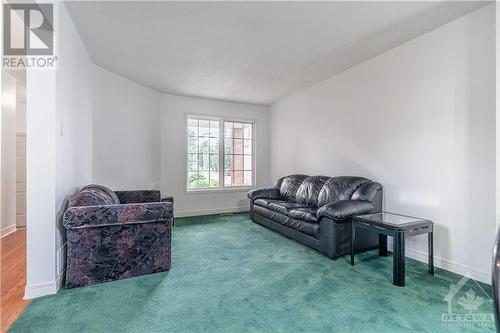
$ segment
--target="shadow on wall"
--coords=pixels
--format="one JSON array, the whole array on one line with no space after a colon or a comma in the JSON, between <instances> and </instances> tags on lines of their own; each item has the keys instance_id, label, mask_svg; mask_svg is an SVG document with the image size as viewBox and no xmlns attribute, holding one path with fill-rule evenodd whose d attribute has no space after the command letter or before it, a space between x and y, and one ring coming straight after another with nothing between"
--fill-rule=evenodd
<instances>
[{"instance_id":1,"label":"shadow on wall","mask_svg":"<svg viewBox=\"0 0 500 333\"><path fill-rule=\"evenodd\" d=\"M320 175L330 177L349 176L360 177L364 177L376 182L380 182L383 186L385 185L380 179L376 177L373 171L378 169L370 165L370 170L364 167L353 160L347 159L331 161L329 170L325 170L324 167L317 169L317 163L313 163L303 168L293 168L293 170L283 173L271 180L270 186L280 178L288 175L297 174L302 174L310 176L316 176ZM347 172L342 170L350 170ZM339 154L341 157L343 154ZM320 163L324 165L326 163Z\"/></svg>"},{"instance_id":2,"label":"shadow on wall","mask_svg":"<svg viewBox=\"0 0 500 333\"><path fill-rule=\"evenodd\" d=\"M64 285L65 274L66 260L66 242L67 242L65 229L63 225L63 221L64 213L67 209L69 204L69 198L73 194L66 196L62 203L60 208L56 216L56 229L59 233L59 237L61 246L60 249L56 249L56 260L59 261L58 265L60 265L59 271L55 273L57 274L62 273L61 280L62 285Z\"/></svg>"}]
</instances>

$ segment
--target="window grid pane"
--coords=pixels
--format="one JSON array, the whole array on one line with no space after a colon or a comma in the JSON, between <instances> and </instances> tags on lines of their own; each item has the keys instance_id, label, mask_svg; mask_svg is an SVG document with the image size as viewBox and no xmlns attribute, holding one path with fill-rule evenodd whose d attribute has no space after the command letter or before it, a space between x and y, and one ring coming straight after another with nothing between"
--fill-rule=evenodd
<instances>
[{"instance_id":1,"label":"window grid pane","mask_svg":"<svg viewBox=\"0 0 500 333\"><path fill-rule=\"evenodd\" d=\"M188 152L187 159L187 189L209 189L219 188L219 122L192 118L188 118L187 135Z\"/></svg>"},{"instance_id":2,"label":"window grid pane","mask_svg":"<svg viewBox=\"0 0 500 333\"><path fill-rule=\"evenodd\" d=\"M253 186L253 149L252 134L253 128L251 123L225 122L224 127L224 186L228 187L249 186Z\"/></svg>"},{"instance_id":3,"label":"window grid pane","mask_svg":"<svg viewBox=\"0 0 500 333\"><path fill-rule=\"evenodd\" d=\"M198 135L201 137L209 137L210 129L210 122L207 120L199 120L199 122Z\"/></svg>"}]
</instances>

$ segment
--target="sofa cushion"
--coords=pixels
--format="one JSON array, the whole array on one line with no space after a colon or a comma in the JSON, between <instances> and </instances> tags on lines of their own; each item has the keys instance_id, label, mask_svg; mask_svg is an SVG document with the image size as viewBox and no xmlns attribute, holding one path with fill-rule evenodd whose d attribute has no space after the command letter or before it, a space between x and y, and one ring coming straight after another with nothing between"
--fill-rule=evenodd
<instances>
[{"instance_id":1,"label":"sofa cushion","mask_svg":"<svg viewBox=\"0 0 500 333\"><path fill-rule=\"evenodd\" d=\"M293 202L285 201L277 201L273 202L270 202L267 207L269 209L273 211L278 212L282 214L287 215L289 210L297 208L302 208L307 206Z\"/></svg>"},{"instance_id":2,"label":"sofa cushion","mask_svg":"<svg viewBox=\"0 0 500 333\"><path fill-rule=\"evenodd\" d=\"M311 206L318 206L318 197L321 190L326 181L330 179L330 177L322 176L310 176L305 179L300 186L297 192L296 197L296 202L306 205Z\"/></svg>"},{"instance_id":3,"label":"sofa cushion","mask_svg":"<svg viewBox=\"0 0 500 333\"><path fill-rule=\"evenodd\" d=\"M278 181L275 186L280 189L280 195L281 199L288 201L295 201L297 192L302 183L308 176L304 175L291 175L283 178Z\"/></svg>"},{"instance_id":4,"label":"sofa cushion","mask_svg":"<svg viewBox=\"0 0 500 333\"><path fill-rule=\"evenodd\" d=\"M319 237L319 223L315 223L291 218L285 215L260 206L254 206L254 212L275 222L287 227L292 228L296 230L317 238Z\"/></svg>"},{"instance_id":5,"label":"sofa cushion","mask_svg":"<svg viewBox=\"0 0 500 333\"><path fill-rule=\"evenodd\" d=\"M111 204L120 204L120 201L116 193L107 187L102 185L95 184L91 184L83 187L81 190L91 189L96 189L100 190L106 194L109 197Z\"/></svg>"},{"instance_id":6,"label":"sofa cushion","mask_svg":"<svg viewBox=\"0 0 500 333\"><path fill-rule=\"evenodd\" d=\"M326 204L331 202L335 202L341 200L349 200L353 194L359 187L363 185L371 182L370 180L365 178L359 177L351 177L346 176L342 177L333 177L327 180L324 184L318 196L318 208Z\"/></svg>"},{"instance_id":7,"label":"sofa cushion","mask_svg":"<svg viewBox=\"0 0 500 333\"><path fill-rule=\"evenodd\" d=\"M109 205L113 204L109 196L100 190L96 189L85 189L87 190L80 191L74 194L70 197L68 207L82 206L92 206Z\"/></svg>"},{"instance_id":8,"label":"sofa cushion","mask_svg":"<svg viewBox=\"0 0 500 333\"><path fill-rule=\"evenodd\" d=\"M318 209L317 207L305 207L307 208L302 208L292 209L288 212L288 216L295 219L318 223L318 221L316 213L317 213Z\"/></svg>"},{"instance_id":9,"label":"sofa cushion","mask_svg":"<svg viewBox=\"0 0 500 333\"><path fill-rule=\"evenodd\" d=\"M256 205L255 207L254 205L254 213L256 213L273 221L280 224L284 224L289 217L285 215L276 212L268 209L264 207Z\"/></svg>"}]
</instances>

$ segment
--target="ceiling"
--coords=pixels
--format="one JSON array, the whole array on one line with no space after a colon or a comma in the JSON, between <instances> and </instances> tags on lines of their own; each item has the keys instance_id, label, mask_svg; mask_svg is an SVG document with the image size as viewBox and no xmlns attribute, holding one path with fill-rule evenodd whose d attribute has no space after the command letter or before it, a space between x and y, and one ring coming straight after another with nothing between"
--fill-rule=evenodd
<instances>
[{"instance_id":1,"label":"ceiling","mask_svg":"<svg viewBox=\"0 0 500 333\"><path fill-rule=\"evenodd\" d=\"M405 2L160 2L85 2L70 1L66 5L94 63L161 92L257 104L268 105L293 92L316 83L476 9L489 2L421 2L417 1Z\"/></svg>"}]
</instances>

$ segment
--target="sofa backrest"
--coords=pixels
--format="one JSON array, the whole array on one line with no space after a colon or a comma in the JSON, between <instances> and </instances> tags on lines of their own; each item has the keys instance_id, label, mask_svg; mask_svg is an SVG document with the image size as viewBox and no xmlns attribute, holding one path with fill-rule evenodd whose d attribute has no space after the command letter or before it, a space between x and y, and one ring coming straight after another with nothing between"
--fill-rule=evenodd
<instances>
[{"instance_id":1,"label":"sofa backrest","mask_svg":"<svg viewBox=\"0 0 500 333\"><path fill-rule=\"evenodd\" d=\"M318 176L309 176L298 174L283 177L277 180L273 187L279 189L281 199L289 201L293 201L304 205L321 207L326 204L340 200L353 200L372 201L377 191L381 189L381 185L366 178L349 176L338 177Z\"/></svg>"},{"instance_id":2,"label":"sofa backrest","mask_svg":"<svg viewBox=\"0 0 500 333\"><path fill-rule=\"evenodd\" d=\"M326 176L310 176L305 179L300 186L297 192L296 197L296 202L302 204L310 206L318 206L318 200L319 194L322 189L324 185L330 178Z\"/></svg>"},{"instance_id":3,"label":"sofa backrest","mask_svg":"<svg viewBox=\"0 0 500 333\"><path fill-rule=\"evenodd\" d=\"M367 184L371 182L371 180L361 177L357 177L345 176L343 177L333 177L328 180L324 185L319 194L318 199L318 206L320 207L328 203L335 202L339 200L350 200L355 191L361 186Z\"/></svg>"},{"instance_id":4,"label":"sofa backrest","mask_svg":"<svg viewBox=\"0 0 500 333\"><path fill-rule=\"evenodd\" d=\"M83 206L90 206L111 205L120 203L117 196L110 195L109 191L102 188L104 186L96 185L90 185L85 187L81 190L70 197L68 207Z\"/></svg>"},{"instance_id":5,"label":"sofa backrest","mask_svg":"<svg viewBox=\"0 0 500 333\"><path fill-rule=\"evenodd\" d=\"M299 174L295 175L291 175L280 178L274 185L274 188L280 189L280 196L283 200L294 201L296 200L296 195L298 190L302 183L308 176Z\"/></svg>"}]
</instances>

